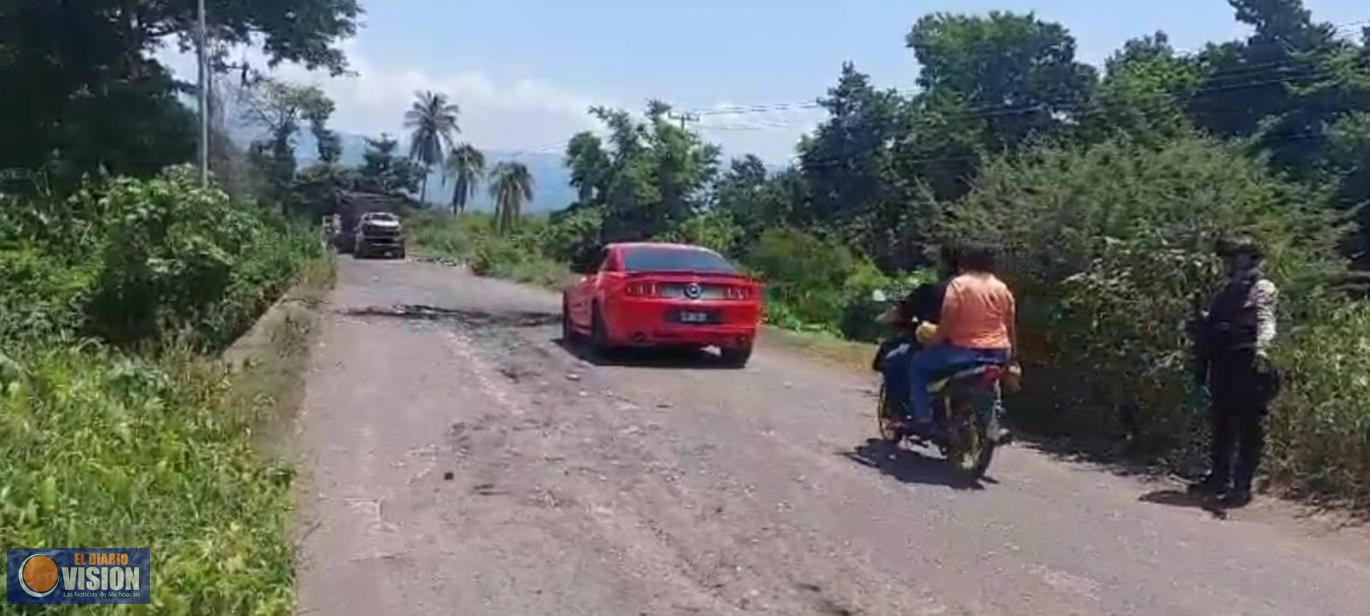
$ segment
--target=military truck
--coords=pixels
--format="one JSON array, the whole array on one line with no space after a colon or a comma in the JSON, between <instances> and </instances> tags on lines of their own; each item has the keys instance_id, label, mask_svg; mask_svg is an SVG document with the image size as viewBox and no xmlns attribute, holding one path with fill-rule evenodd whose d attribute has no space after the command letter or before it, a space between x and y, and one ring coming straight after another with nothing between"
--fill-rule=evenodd
<instances>
[{"instance_id":1,"label":"military truck","mask_svg":"<svg viewBox=\"0 0 1370 616\"><path fill-rule=\"evenodd\" d=\"M364 258L374 255L392 256L401 259L405 258L405 238L402 223L396 214L386 212L370 212L362 215L358 222L353 238L352 253L355 258Z\"/></svg>"},{"instance_id":2,"label":"military truck","mask_svg":"<svg viewBox=\"0 0 1370 616\"><path fill-rule=\"evenodd\" d=\"M333 242L338 251L344 253L350 252L361 258L373 255L405 256L405 235L403 227L396 213L407 206L412 207L413 201L402 195L382 194L359 191L339 191L335 206L336 223L333 227Z\"/></svg>"}]
</instances>

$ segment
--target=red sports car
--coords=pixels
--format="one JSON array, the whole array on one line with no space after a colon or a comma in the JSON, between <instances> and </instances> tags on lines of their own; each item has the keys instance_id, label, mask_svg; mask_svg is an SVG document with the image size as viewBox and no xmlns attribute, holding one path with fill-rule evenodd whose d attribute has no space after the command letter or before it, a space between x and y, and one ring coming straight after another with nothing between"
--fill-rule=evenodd
<instances>
[{"instance_id":1,"label":"red sports car","mask_svg":"<svg viewBox=\"0 0 1370 616\"><path fill-rule=\"evenodd\" d=\"M762 311L761 285L714 251L694 246L659 243L619 243L606 246L593 259L575 268L583 276L563 293L563 335L569 343L587 335L594 350L603 351L619 347L719 347L723 359L734 366L743 367L750 357Z\"/></svg>"}]
</instances>

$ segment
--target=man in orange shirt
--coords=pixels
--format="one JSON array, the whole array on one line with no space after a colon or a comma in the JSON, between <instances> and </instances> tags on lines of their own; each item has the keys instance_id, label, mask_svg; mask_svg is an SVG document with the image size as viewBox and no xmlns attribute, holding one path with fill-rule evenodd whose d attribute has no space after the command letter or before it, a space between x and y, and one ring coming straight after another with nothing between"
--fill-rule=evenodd
<instances>
[{"instance_id":1,"label":"man in orange shirt","mask_svg":"<svg viewBox=\"0 0 1370 616\"><path fill-rule=\"evenodd\" d=\"M996 275L996 251L988 246L976 245L965 248L960 261L961 273L948 285L942 308L936 338L928 348L916 354L910 363L912 393L911 400L912 421L909 427L915 434L929 435L933 433L933 402L929 386L934 379L955 369L988 363L1007 364L1011 359L1016 339L1016 306L1013 294Z\"/></svg>"}]
</instances>

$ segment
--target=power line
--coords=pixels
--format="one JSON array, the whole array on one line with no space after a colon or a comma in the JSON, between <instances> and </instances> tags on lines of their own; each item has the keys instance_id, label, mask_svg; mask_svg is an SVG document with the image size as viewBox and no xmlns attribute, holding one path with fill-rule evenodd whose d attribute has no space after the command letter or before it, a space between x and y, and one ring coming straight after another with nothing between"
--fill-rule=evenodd
<instances>
[{"instance_id":1,"label":"power line","mask_svg":"<svg viewBox=\"0 0 1370 616\"><path fill-rule=\"evenodd\" d=\"M1068 113L1077 118L1113 113L1110 109L1096 108L1094 101L1072 101L1058 100L1022 105L1001 105L989 104L948 112L935 112L934 117L945 120L968 120L1010 115L1050 112L1057 113ZM1164 91L1133 94L1133 98L1143 100L1173 100L1180 96L1196 99L1215 93L1279 84L1289 84L1301 81L1313 81L1337 75L1333 70L1323 69L1288 75L1273 79L1251 80L1244 82L1237 82L1197 89L1190 92L1173 93ZM772 122L768 124L746 124L721 127L700 126L705 130L764 130L768 128L793 128L798 125L788 122ZM1246 109L1227 109L1231 111L1246 111Z\"/></svg>"},{"instance_id":2,"label":"power line","mask_svg":"<svg viewBox=\"0 0 1370 616\"><path fill-rule=\"evenodd\" d=\"M724 106L720 107L696 109L688 112L697 116L742 115L821 108L824 104L817 100L787 102ZM1222 71L1217 71L1204 76L1207 80L1220 80L1227 77L1242 76L1252 73L1257 73L1283 66L1288 66L1292 68L1300 67L1308 61L1299 59L1287 59L1249 65ZM1370 25L1370 19L1333 24L1332 34L1358 26ZM1188 50L1172 50L1175 57L1195 56L1206 50L1203 49L1192 49ZM922 91L914 89L892 89L891 92L901 96L914 96Z\"/></svg>"},{"instance_id":3,"label":"power line","mask_svg":"<svg viewBox=\"0 0 1370 616\"><path fill-rule=\"evenodd\" d=\"M976 153L972 154L953 156L899 157L898 162L902 164L916 164L977 161L993 157L992 154ZM847 159L835 157L823 157L806 159L802 154L789 158L790 164L808 169L842 166L850 163L852 159ZM1315 131L1302 131L1295 133L1259 137L1255 136L1247 138L1262 144L1283 143L1327 137L1326 133Z\"/></svg>"}]
</instances>

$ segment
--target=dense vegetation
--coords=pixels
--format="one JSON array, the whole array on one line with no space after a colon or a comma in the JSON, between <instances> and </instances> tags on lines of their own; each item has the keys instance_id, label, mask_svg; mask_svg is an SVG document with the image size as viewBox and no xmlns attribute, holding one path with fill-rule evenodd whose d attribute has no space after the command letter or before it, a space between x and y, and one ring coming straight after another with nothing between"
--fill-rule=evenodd
<instances>
[{"instance_id":1,"label":"dense vegetation","mask_svg":"<svg viewBox=\"0 0 1370 616\"><path fill-rule=\"evenodd\" d=\"M1075 41L1065 27L1027 14L929 15L912 25L905 42L921 66L916 94L879 89L852 64L844 65L836 85L816 102L829 116L798 144L795 166L774 172L752 155L722 162L719 148L676 121L668 104L653 101L641 116L615 109L591 109L604 130L574 135L565 157L579 200L565 211L492 234L487 223L424 217L417 240L474 257L479 270L546 282L560 279L549 262L571 262L602 242L646 238L695 242L730 255L765 277L770 286L769 320L788 327L830 329L858 339L871 339L869 290L905 287L921 275L936 244L990 238L1006 248L1006 276L1022 297L1029 389L1014 403L1019 421L1082 443L1130 435L1140 450L1182 462L1194 458L1202 428L1202 399L1185 367L1188 350L1180 327L1199 295L1220 281L1210 247L1225 232L1252 232L1271 248L1270 272L1284 290L1279 358L1290 380L1274 414L1271 473L1282 485L1311 494L1370 500L1369 306L1357 300L1356 268L1370 266L1370 181L1370 32L1317 22L1298 0L1230 0L1237 19L1251 29L1246 38L1179 53L1160 32L1129 41L1099 69L1075 59ZM706 111L736 116L808 103Z\"/></svg>"},{"instance_id":2,"label":"dense vegetation","mask_svg":"<svg viewBox=\"0 0 1370 616\"><path fill-rule=\"evenodd\" d=\"M279 83L240 66L248 112L263 131L260 141L242 150L215 133L212 168L220 181L203 186L194 168L195 115L179 98L190 91L152 57L159 46L191 42L194 2L69 3L24 0L0 6L0 112L6 123L0 149L0 394L0 539L8 546L132 546L152 549L152 611L171 614L289 614L294 606L289 485L292 472L265 462L252 448L251 430L269 401L253 399L215 358L306 270L326 282L329 273L316 232L298 219L321 206L312 170L297 171L290 142L305 122L318 142L322 161L336 160L337 138L325 126L334 105L316 89ZM212 7L213 62L224 70L227 44L260 44L270 58L340 71L347 66L335 43L354 31L358 9L351 0L246 1Z\"/></svg>"}]
</instances>

